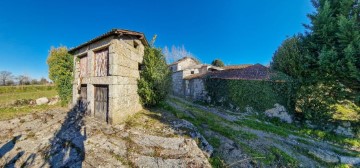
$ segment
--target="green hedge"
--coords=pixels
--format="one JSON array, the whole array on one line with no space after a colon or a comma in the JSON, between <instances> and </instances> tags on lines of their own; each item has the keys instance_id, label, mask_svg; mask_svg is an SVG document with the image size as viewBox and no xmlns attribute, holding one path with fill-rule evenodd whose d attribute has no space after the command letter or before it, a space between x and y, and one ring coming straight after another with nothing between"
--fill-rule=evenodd
<instances>
[{"instance_id":1,"label":"green hedge","mask_svg":"<svg viewBox=\"0 0 360 168\"><path fill-rule=\"evenodd\" d=\"M55 86L51 85L26 85L24 86L1 86L0 89L0 94L11 93L29 92L36 91L54 90L55 88Z\"/></svg>"},{"instance_id":2,"label":"green hedge","mask_svg":"<svg viewBox=\"0 0 360 168\"><path fill-rule=\"evenodd\" d=\"M207 78L205 81L205 87L211 99L211 103L213 104L230 107L235 109L244 110L248 106L253 108L259 111L263 111L274 107L274 104L278 103L285 106L288 110L293 111L294 103L292 94L294 90L292 82L278 82L274 80L273 81L253 80L235 80L217 79Z\"/></svg>"}]
</instances>

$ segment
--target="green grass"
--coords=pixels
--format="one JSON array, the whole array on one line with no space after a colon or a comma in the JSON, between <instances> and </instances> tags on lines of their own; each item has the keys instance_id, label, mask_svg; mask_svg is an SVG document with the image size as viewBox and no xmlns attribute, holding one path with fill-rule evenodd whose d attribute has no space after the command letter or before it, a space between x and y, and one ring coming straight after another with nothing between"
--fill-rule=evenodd
<instances>
[{"instance_id":1,"label":"green grass","mask_svg":"<svg viewBox=\"0 0 360 168\"><path fill-rule=\"evenodd\" d=\"M231 139L234 139L238 137L248 140L252 140L258 137L254 134L250 133L240 130L234 130L225 124L229 124L231 125L232 123L226 120L221 118L214 114L206 112L202 110L196 108L190 105L186 105L181 102L177 101L173 101L173 102L187 110L191 111L194 116L195 114L195 118L193 118L189 117L183 114L186 114L166 104L162 105L166 110L170 111L178 117L178 116L182 116L183 117L179 119L184 119L189 121L193 123L196 127L201 127L202 124L206 124L209 128L211 130Z\"/></svg>"},{"instance_id":2,"label":"green grass","mask_svg":"<svg viewBox=\"0 0 360 168\"><path fill-rule=\"evenodd\" d=\"M54 86L44 86L36 85L38 86L31 85L27 86L0 86L0 120L5 120L10 119L22 116L31 113L36 112L40 112L45 111L56 108L59 108L59 105L49 106L48 105L34 106L29 105L29 100L33 100L41 97L45 97L50 98L54 97L58 94L55 90ZM17 105L11 104L18 101Z\"/></svg>"},{"instance_id":3,"label":"green grass","mask_svg":"<svg viewBox=\"0 0 360 168\"><path fill-rule=\"evenodd\" d=\"M287 137L288 135L292 133L292 132L288 130L281 127L280 127L273 125L260 122L259 122L252 120L245 119L243 120L235 121L235 123L241 126L245 126L256 130L261 130L266 132L273 133L279 135L283 137Z\"/></svg>"},{"instance_id":4,"label":"green grass","mask_svg":"<svg viewBox=\"0 0 360 168\"><path fill-rule=\"evenodd\" d=\"M12 107L0 107L0 120L5 120L14 118L23 116L24 115L31 113L47 111L51 109L59 108L61 106L57 105L52 106L46 105L41 105L39 106L30 106Z\"/></svg>"},{"instance_id":5,"label":"green grass","mask_svg":"<svg viewBox=\"0 0 360 168\"><path fill-rule=\"evenodd\" d=\"M275 156L274 160L280 160L283 166L284 165L286 167L298 167L299 163L296 159L290 156L281 150L273 146L270 149L271 154Z\"/></svg>"},{"instance_id":6,"label":"green grass","mask_svg":"<svg viewBox=\"0 0 360 168\"><path fill-rule=\"evenodd\" d=\"M299 130L299 132L305 135L308 135L315 138L319 140L323 140L332 142L342 145L344 145L359 148L360 146L360 139L354 138L350 138L332 133L326 132L325 131L309 129L306 128L304 129Z\"/></svg>"},{"instance_id":7,"label":"green grass","mask_svg":"<svg viewBox=\"0 0 360 168\"><path fill-rule=\"evenodd\" d=\"M1 87L0 88L0 106L4 106L13 102L20 99L36 99L42 97L46 97L51 98L57 95L57 93L53 86L24 86L25 89L18 88L14 86L3 86ZM10 90L13 89L13 91Z\"/></svg>"},{"instance_id":8,"label":"green grass","mask_svg":"<svg viewBox=\"0 0 360 168\"><path fill-rule=\"evenodd\" d=\"M13 93L15 93L32 92L37 91L54 90L56 88L52 85L22 85L20 86L0 86L0 94Z\"/></svg>"}]
</instances>

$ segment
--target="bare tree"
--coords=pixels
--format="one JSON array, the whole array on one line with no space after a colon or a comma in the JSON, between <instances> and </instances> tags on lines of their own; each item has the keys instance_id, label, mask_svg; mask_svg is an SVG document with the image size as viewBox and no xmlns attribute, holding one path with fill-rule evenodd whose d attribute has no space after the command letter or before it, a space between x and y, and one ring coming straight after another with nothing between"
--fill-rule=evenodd
<instances>
[{"instance_id":1,"label":"bare tree","mask_svg":"<svg viewBox=\"0 0 360 168\"><path fill-rule=\"evenodd\" d=\"M8 71L1 71L0 74L0 80L2 85L6 85L6 82L12 79L13 79L12 73Z\"/></svg>"},{"instance_id":2,"label":"bare tree","mask_svg":"<svg viewBox=\"0 0 360 168\"><path fill-rule=\"evenodd\" d=\"M185 49L184 45L180 46L176 46L174 44L171 48L171 50L166 46L164 47L163 52L164 55L168 63L171 63L176 61L184 57L190 57L195 58L195 56L190 52Z\"/></svg>"},{"instance_id":3,"label":"bare tree","mask_svg":"<svg viewBox=\"0 0 360 168\"><path fill-rule=\"evenodd\" d=\"M29 79L30 81L30 78L26 75L19 75L17 78L19 85L22 85L30 83Z\"/></svg>"}]
</instances>

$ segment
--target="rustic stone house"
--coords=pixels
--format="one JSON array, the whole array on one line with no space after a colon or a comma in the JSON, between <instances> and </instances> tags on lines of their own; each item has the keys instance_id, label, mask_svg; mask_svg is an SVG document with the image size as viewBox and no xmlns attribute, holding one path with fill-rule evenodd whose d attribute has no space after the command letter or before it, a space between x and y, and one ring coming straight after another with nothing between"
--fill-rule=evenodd
<instances>
[{"instance_id":1,"label":"rustic stone house","mask_svg":"<svg viewBox=\"0 0 360 168\"><path fill-rule=\"evenodd\" d=\"M97 118L102 121L113 124L121 122L128 116L134 114L142 109L137 91L137 80L140 78L139 73L144 53L144 47L149 45L143 33L126 30L114 29L106 33L72 49L69 52L74 55L74 72L73 95L73 103L77 103L78 100L81 99L88 104L88 114Z\"/></svg>"},{"instance_id":2,"label":"rustic stone house","mask_svg":"<svg viewBox=\"0 0 360 168\"><path fill-rule=\"evenodd\" d=\"M203 81L197 81L194 77L194 81L190 81L190 83L188 78L192 76L200 76L209 72L215 71L222 70L221 68L209 65L203 64L200 63L200 62L193 58L189 57L185 57L169 65L169 67L172 72L172 93L177 96L185 97L195 99L197 99L201 97L206 94L203 87L201 88L198 86L204 86L200 84Z\"/></svg>"}]
</instances>

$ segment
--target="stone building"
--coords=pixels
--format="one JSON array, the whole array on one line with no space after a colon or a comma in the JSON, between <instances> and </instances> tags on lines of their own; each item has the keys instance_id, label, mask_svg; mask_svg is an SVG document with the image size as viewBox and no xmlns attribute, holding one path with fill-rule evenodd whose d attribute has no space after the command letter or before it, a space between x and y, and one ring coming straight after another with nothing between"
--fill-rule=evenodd
<instances>
[{"instance_id":1,"label":"stone building","mask_svg":"<svg viewBox=\"0 0 360 168\"><path fill-rule=\"evenodd\" d=\"M222 68L217 67L205 64L201 64L200 62L193 58L189 57L185 57L169 65L169 67L172 72L172 93L177 96L195 99L199 99L206 95L204 87L205 86L201 83L204 81L195 80L197 79L201 76L209 72L222 70Z\"/></svg>"},{"instance_id":2,"label":"stone building","mask_svg":"<svg viewBox=\"0 0 360 168\"><path fill-rule=\"evenodd\" d=\"M137 93L137 81L141 75L139 74L144 53L144 48L148 43L143 33L126 30L114 29L106 33L72 49L69 52L74 55L74 73L73 96L73 104L81 99L88 104L88 114L97 118L102 121L113 124L121 122L129 116L141 110L140 98Z\"/></svg>"}]
</instances>

